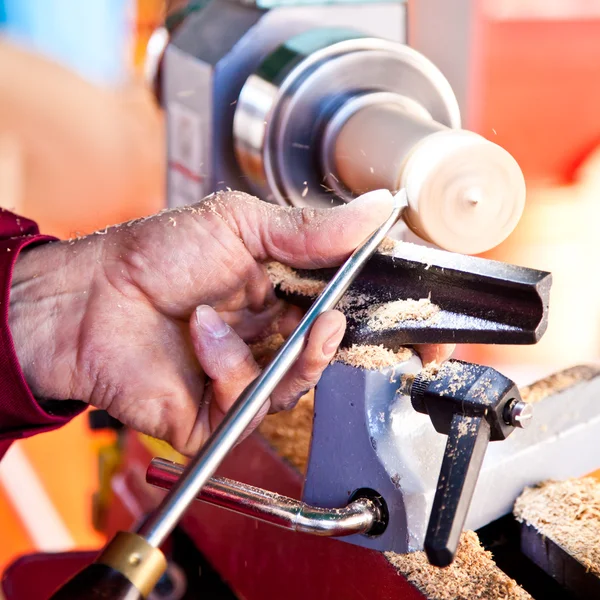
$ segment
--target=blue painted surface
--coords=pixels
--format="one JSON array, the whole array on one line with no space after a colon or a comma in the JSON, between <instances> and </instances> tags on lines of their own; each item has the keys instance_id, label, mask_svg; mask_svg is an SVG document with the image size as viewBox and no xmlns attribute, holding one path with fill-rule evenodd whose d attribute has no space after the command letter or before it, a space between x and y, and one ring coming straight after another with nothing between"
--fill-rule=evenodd
<instances>
[{"instance_id":1,"label":"blue painted surface","mask_svg":"<svg viewBox=\"0 0 600 600\"><path fill-rule=\"evenodd\" d=\"M0 0L0 20L4 33L9 37L77 71L86 78L99 83L117 83L124 78L130 34L130 18L133 13L131 0Z\"/></svg>"}]
</instances>

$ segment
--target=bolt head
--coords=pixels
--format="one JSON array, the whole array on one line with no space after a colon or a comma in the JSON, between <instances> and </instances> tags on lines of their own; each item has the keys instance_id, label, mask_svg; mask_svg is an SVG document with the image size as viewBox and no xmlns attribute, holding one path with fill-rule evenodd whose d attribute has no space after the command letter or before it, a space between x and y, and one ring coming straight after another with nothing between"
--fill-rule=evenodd
<instances>
[{"instance_id":1,"label":"bolt head","mask_svg":"<svg viewBox=\"0 0 600 600\"><path fill-rule=\"evenodd\" d=\"M533 408L531 404L520 400L514 400L507 405L505 413L505 418L506 422L514 427L525 428L529 425L533 416Z\"/></svg>"}]
</instances>

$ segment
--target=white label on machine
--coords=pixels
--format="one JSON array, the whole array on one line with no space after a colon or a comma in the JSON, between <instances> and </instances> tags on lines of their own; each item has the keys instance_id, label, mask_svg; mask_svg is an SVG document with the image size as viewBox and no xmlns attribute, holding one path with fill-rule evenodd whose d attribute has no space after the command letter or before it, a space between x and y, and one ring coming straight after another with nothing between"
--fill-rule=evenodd
<instances>
[{"instance_id":1,"label":"white label on machine","mask_svg":"<svg viewBox=\"0 0 600 600\"><path fill-rule=\"evenodd\" d=\"M196 202L202 199L204 195L204 184L202 153L202 136L201 119L194 111L178 103L171 102L168 107L169 153L169 206L181 206Z\"/></svg>"}]
</instances>

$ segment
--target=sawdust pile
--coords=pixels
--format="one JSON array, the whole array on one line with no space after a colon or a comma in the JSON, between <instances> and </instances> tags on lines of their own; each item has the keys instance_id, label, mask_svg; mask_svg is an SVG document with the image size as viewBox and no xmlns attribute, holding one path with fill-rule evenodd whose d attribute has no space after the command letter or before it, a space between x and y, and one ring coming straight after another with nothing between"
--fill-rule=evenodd
<instances>
[{"instance_id":1,"label":"sawdust pile","mask_svg":"<svg viewBox=\"0 0 600 600\"><path fill-rule=\"evenodd\" d=\"M531 403L539 402L549 396L556 393L563 391L579 382L588 381L600 374L600 368L589 366L576 366L555 374L520 390L521 396L524 401Z\"/></svg>"},{"instance_id":2,"label":"sawdust pile","mask_svg":"<svg viewBox=\"0 0 600 600\"><path fill-rule=\"evenodd\" d=\"M259 431L279 455L288 461L302 473L306 472L312 433L312 425L314 410L314 392L312 391L302 397L294 409L267 416L259 427Z\"/></svg>"},{"instance_id":3,"label":"sawdust pile","mask_svg":"<svg viewBox=\"0 0 600 600\"><path fill-rule=\"evenodd\" d=\"M491 554L482 547L476 534L470 530L463 533L455 560L449 567L442 569L431 566L428 562L424 552L420 552L401 555L390 552L385 553L386 559L430 600L471 600L475 599L494 600L532 600L531 596L512 579L499 569L494 562Z\"/></svg>"},{"instance_id":4,"label":"sawdust pile","mask_svg":"<svg viewBox=\"0 0 600 600\"><path fill-rule=\"evenodd\" d=\"M600 577L600 481L592 477L587 477L560 482L552 481L546 482L537 487L527 488L516 501L513 512L517 520L531 525L544 536L551 539L590 571Z\"/></svg>"},{"instance_id":5,"label":"sawdust pile","mask_svg":"<svg viewBox=\"0 0 600 600\"><path fill-rule=\"evenodd\" d=\"M412 352L406 348L402 348L397 351L393 351L381 345L359 345L355 344L348 348L343 348L338 351L333 362L340 362L357 368L361 368L369 370L382 370L408 360L412 357Z\"/></svg>"}]
</instances>

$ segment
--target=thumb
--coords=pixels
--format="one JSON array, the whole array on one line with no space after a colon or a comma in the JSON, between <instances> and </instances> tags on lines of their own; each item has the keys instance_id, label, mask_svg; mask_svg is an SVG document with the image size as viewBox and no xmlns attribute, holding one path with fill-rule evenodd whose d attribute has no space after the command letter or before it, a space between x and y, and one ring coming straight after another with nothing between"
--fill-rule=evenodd
<instances>
[{"instance_id":1,"label":"thumb","mask_svg":"<svg viewBox=\"0 0 600 600\"><path fill-rule=\"evenodd\" d=\"M273 259L296 268L311 268L337 265L347 258L363 241L389 217L393 207L393 196L388 190L376 190L368 193L345 205L330 209L298 208L283 208L236 194L232 202L224 203L223 207L234 220L238 231L247 248L257 260Z\"/></svg>"}]
</instances>

